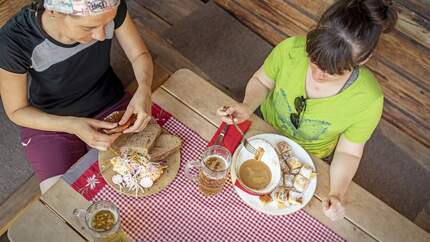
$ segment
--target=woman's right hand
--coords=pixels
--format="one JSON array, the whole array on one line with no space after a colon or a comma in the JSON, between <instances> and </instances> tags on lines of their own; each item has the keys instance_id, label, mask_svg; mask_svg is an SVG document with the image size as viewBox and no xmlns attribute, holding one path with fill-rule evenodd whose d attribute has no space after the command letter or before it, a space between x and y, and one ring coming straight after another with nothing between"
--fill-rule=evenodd
<instances>
[{"instance_id":1,"label":"woman's right hand","mask_svg":"<svg viewBox=\"0 0 430 242\"><path fill-rule=\"evenodd\" d=\"M72 118L72 130L74 134L91 147L102 151L106 151L111 145L122 133L120 133L109 135L99 132L100 129L110 129L114 128L119 124L115 123L107 122L94 119L86 118Z\"/></svg>"},{"instance_id":2,"label":"woman's right hand","mask_svg":"<svg viewBox=\"0 0 430 242\"><path fill-rule=\"evenodd\" d=\"M238 123L240 123L250 118L252 111L249 106L243 103L238 103L231 106L224 106L217 109L217 115L221 116L222 117L222 121L227 123L228 124L232 124L231 116L232 116L236 119Z\"/></svg>"}]
</instances>

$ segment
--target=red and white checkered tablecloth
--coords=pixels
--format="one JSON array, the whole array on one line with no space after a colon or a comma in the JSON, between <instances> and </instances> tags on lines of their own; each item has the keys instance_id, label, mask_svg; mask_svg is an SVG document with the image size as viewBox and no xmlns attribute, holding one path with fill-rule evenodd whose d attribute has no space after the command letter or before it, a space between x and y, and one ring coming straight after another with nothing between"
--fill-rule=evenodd
<instances>
[{"instance_id":1,"label":"red and white checkered tablecloth","mask_svg":"<svg viewBox=\"0 0 430 242\"><path fill-rule=\"evenodd\" d=\"M256 211L247 206L239 197L234 190L230 181L221 194L211 197L206 197L200 194L195 183L184 177L184 166L188 161L199 159L206 147L208 142L183 124L154 104L153 114L162 126L170 132L180 137L183 141L181 152L181 164L179 172L175 180L164 190L152 196L144 198L135 198L121 195L108 185L99 172L97 161L97 152L93 150L83 157L64 175L64 180L83 195L89 201L109 200L115 203L120 209L122 224L126 233L133 239L137 241L274 241L345 241L341 237L311 216L302 210L288 216L271 216Z\"/></svg>"}]
</instances>

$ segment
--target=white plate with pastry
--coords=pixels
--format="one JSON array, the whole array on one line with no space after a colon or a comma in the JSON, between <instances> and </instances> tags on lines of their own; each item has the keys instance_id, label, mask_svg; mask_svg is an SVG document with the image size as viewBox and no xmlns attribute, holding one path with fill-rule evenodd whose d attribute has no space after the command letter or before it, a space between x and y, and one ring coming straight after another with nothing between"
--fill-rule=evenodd
<instances>
[{"instance_id":1,"label":"white plate with pastry","mask_svg":"<svg viewBox=\"0 0 430 242\"><path fill-rule=\"evenodd\" d=\"M281 176L284 176L285 182L285 192L280 192L279 187L283 184L282 177L279 181L278 188L266 190L266 195L258 194L249 190L243 185L240 189L237 185L233 185L238 195L247 205L256 210L271 215L285 215L293 213L303 208L312 198L315 192L317 184L316 168L309 154L298 144L285 136L269 133L264 133L247 138L255 148L259 148L263 139L268 143L276 150L278 157L274 157L269 151L266 158L263 156L262 160L266 159L265 163L276 162L277 158L282 168ZM232 157L231 176L233 184L237 184L239 175L239 165L252 158L254 156L244 148L242 144L237 148Z\"/></svg>"}]
</instances>

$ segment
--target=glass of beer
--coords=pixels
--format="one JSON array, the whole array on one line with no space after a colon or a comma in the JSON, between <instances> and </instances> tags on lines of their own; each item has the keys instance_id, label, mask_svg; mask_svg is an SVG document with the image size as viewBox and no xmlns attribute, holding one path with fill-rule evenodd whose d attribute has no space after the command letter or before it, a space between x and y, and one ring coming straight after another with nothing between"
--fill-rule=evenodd
<instances>
[{"instance_id":1,"label":"glass of beer","mask_svg":"<svg viewBox=\"0 0 430 242\"><path fill-rule=\"evenodd\" d=\"M191 180L196 181L200 191L203 195L209 196L217 194L221 192L228 177L229 171L231 164L231 153L225 147L217 145L213 145L215 146L208 147L203 154L201 159L197 161L192 161L187 164L185 168L185 176ZM198 173L192 173L193 168L198 169Z\"/></svg>"}]
</instances>

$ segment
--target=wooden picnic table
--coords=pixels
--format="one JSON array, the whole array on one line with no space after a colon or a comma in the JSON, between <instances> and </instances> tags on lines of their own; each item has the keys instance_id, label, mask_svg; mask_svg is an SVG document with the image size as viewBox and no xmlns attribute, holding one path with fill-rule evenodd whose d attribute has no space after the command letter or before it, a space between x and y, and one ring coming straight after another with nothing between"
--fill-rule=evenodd
<instances>
[{"instance_id":1,"label":"wooden picnic table","mask_svg":"<svg viewBox=\"0 0 430 242\"><path fill-rule=\"evenodd\" d=\"M329 191L329 165L317 158L313 157L318 173L318 185L314 197L304 209L309 214L344 238L349 241L430 241L430 235L355 183L350 185L346 198L347 206L346 217L339 221L333 222L324 215L321 209L321 201ZM9 229L8 236L11 241L80 241L91 240L90 236L83 230L72 214L74 208L86 208L91 204L63 180L59 180L49 191L44 194L23 213ZM153 93L153 101L206 140L210 140L221 122L220 118L216 115L215 110L222 105L235 103L234 100L188 69L181 69L171 75L167 81ZM272 127L255 115L251 117L252 125L246 136L269 132L276 132Z\"/></svg>"}]
</instances>

